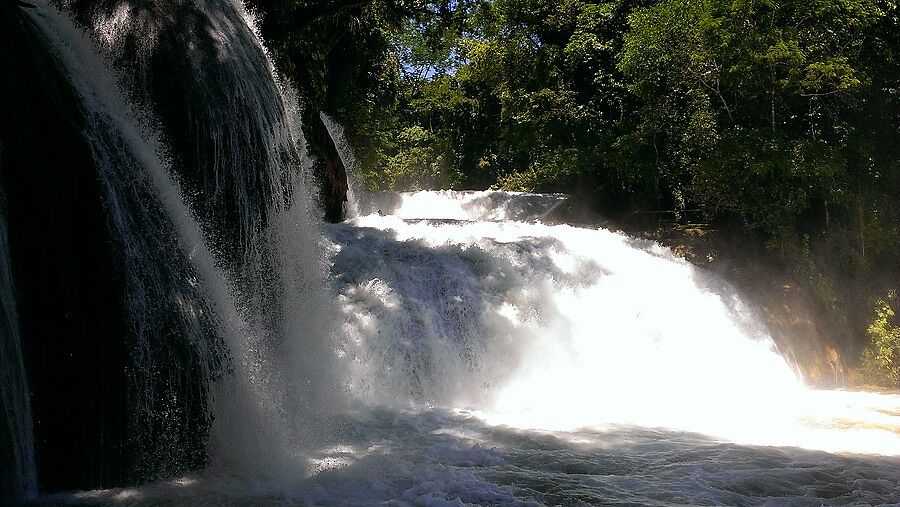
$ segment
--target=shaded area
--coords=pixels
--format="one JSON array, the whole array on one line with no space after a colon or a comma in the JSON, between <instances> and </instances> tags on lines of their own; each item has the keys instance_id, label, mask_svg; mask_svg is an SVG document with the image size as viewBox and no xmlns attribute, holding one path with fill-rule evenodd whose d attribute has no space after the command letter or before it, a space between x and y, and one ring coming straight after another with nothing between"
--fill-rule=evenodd
<instances>
[{"instance_id":1,"label":"shaded area","mask_svg":"<svg viewBox=\"0 0 900 507\"><path fill-rule=\"evenodd\" d=\"M354 38L354 28L360 21L366 2L351 0L285 2L280 0L252 0L250 4L269 14L261 19L262 36L270 42L282 69L297 86L303 98L303 109L299 116L319 194L319 203L325 221L335 223L343 221L348 193L348 179L345 166L322 118L322 112L326 111L329 100L341 103L349 98L334 91L342 86L341 80L346 77L328 71L341 67L344 59L353 57L346 53L347 41ZM374 81L374 76L359 75L359 70L354 70L359 81ZM358 63L363 66L368 64L363 56Z\"/></svg>"},{"instance_id":2,"label":"shaded area","mask_svg":"<svg viewBox=\"0 0 900 507\"><path fill-rule=\"evenodd\" d=\"M73 2L66 8L102 42L109 45L118 65L137 94L149 104L159 121L174 168L180 177L187 193L196 197L190 200L216 250L231 264L240 263L268 222L272 203L291 198L288 182L299 163L297 140L292 138L282 99L260 42L252 32L236 2L169 0L93 0L86 2Z\"/></svg>"},{"instance_id":3,"label":"shaded area","mask_svg":"<svg viewBox=\"0 0 900 507\"><path fill-rule=\"evenodd\" d=\"M206 458L205 442L210 420L206 408L206 388L211 366L204 351L216 348L211 315L198 288L191 283L194 274L181 252L172 226L144 179L141 169L115 133L100 127L78 100L60 63L30 21L11 5L0 6L0 70L15 79L0 79L0 186L6 199L10 259L32 408L39 488L49 490L106 486L169 476L176 471L203 466Z\"/></svg>"},{"instance_id":4,"label":"shaded area","mask_svg":"<svg viewBox=\"0 0 900 507\"><path fill-rule=\"evenodd\" d=\"M36 475L34 459L31 409L24 367L17 312L8 245L5 196L0 191L0 412L4 416L0 422L0 470L4 471L0 480L0 501L9 501L16 498L24 498L36 494ZM4 150L0 144L0 154Z\"/></svg>"}]
</instances>

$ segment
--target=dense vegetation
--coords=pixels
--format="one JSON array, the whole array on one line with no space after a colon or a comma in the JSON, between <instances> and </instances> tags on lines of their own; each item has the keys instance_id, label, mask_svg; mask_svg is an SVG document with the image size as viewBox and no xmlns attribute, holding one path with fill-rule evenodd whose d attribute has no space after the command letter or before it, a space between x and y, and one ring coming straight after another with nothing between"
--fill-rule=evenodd
<instances>
[{"instance_id":1,"label":"dense vegetation","mask_svg":"<svg viewBox=\"0 0 900 507\"><path fill-rule=\"evenodd\" d=\"M856 337L866 370L897 386L900 345L894 314L897 303L889 291L900 285L900 83L900 11L895 0L372 0L319 2L296 0L261 9L282 24L273 43L281 59L289 59L304 96L344 125L358 161L357 174L373 189L486 188L573 193L607 215L620 216L646 211L665 212L673 222L701 222L735 230L763 243L812 291L825 311L859 314Z\"/></svg>"}]
</instances>

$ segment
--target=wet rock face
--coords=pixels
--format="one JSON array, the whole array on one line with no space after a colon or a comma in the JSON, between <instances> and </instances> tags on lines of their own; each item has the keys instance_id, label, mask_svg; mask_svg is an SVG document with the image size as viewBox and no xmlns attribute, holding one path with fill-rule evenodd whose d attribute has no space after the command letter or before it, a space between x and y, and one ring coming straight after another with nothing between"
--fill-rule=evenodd
<instances>
[{"instance_id":1,"label":"wet rock face","mask_svg":"<svg viewBox=\"0 0 900 507\"><path fill-rule=\"evenodd\" d=\"M170 151L169 155L186 191L194 197L192 204L219 252L231 262L236 262L257 233L266 227L270 202L287 198L289 172L298 164L297 145L289 136L283 104L262 48L247 24L240 7L231 2L172 0L93 0L66 5L74 17L90 30L98 41L107 45L138 96L153 110Z\"/></svg>"},{"instance_id":2,"label":"wet rock face","mask_svg":"<svg viewBox=\"0 0 900 507\"><path fill-rule=\"evenodd\" d=\"M247 0L248 4L268 14L259 21L262 34L278 57L280 69L286 73L298 88L303 100L303 110L300 118L319 198L318 204L325 221L335 223L343 221L348 197L348 179L345 166L320 114L334 95L335 81L340 78L329 72L333 66L328 60L344 58L339 41L349 34L353 16L360 15L358 5L333 5L328 2L287 3L276 0ZM303 44L295 43L299 37Z\"/></svg>"},{"instance_id":3,"label":"wet rock face","mask_svg":"<svg viewBox=\"0 0 900 507\"><path fill-rule=\"evenodd\" d=\"M101 141L87 138L85 112L60 65L29 20L15 6L2 5L0 17L0 121L0 186L5 197L10 259L26 373L30 392L39 487L44 491L105 487L162 476L203 465L209 420L205 396L209 367L198 355L198 343L215 341L208 317L186 318L182 306L203 307L203 297L186 282L191 270L178 248L172 227L145 186L113 180L108 172L110 166L124 167L128 159L101 154Z\"/></svg>"},{"instance_id":4,"label":"wet rock face","mask_svg":"<svg viewBox=\"0 0 900 507\"><path fill-rule=\"evenodd\" d=\"M124 390L104 386L125 385L124 370L113 367L124 363L123 343L96 339L113 334L117 314L122 315L122 301L110 293L108 280L114 278L112 253L107 246L106 220L91 152L79 129L80 117L73 95L39 40L16 12L0 16L3 75L17 78L2 80L0 99L0 131L5 149L2 153L3 187L8 200L9 240L29 381L42 482L51 488L102 481L101 454L108 465L122 467ZM93 304L104 309L101 317Z\"/></svg>"},{"instance_id":5,"label":"wet rock face","mask_svg":"<svg viewBox=\"0 0 900 507\"><path fill-rule=\"evenodd\" d=\"M135 157L114 131L83 105L64 67L24 9L12 3L0 4L0 188L6 199L9 253L32 414L39 487L45 491L107 487L166 477L205 465L210 418L206 394L211 379L222 372L223 354L211 307L195 281L198 275L182 251L173 226ZM299 162L299 135L292 126L264 51L237 3L202 0L92 0L76 2L60 1L57 5L81 24L112 56L125 85L141 108L148 107L167 148L166 155L218 259L240 280L241 272L275 273L257 259L248 261L245 254L267 227L268 213L292 199L289 181ZM346 194L346 178L334 145L322 127L333 157L320 159L331 172L323 179L337 189L337 219ZM0 499L14 487L3 482Z\"/></svg>"},{"instance_id":6,"label":"wet rock face","mask_svg":"<svg viewBox=\"0 0 900 507\"><path fill-rule=\"evenodd\" d=\"M345 167L335 145L319 115L317 109L314 114L304 114L304 131L306 135L307 145L313 158L313 171L316 176L318 187L320 191L320 206L322 210L324 220L331 223L340 223L344 218L344 208L348 198L348 181Z\"/></svg>"}]
</instances>

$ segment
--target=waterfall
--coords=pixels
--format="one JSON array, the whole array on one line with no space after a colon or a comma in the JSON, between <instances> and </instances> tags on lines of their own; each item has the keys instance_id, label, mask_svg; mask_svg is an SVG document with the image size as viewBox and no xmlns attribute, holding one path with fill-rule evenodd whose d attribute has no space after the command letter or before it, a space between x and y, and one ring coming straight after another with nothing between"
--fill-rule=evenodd
<instances>
[{"instance_id":1,"label":"waterfall","mask_svg":"<svg viewBox=\"0 0 900 507\"><path fill-rule=\"evenodd\" d=\"M548 225L533 221L558 205L561 196L484 192L432 191L401 195L392 215L371 214L328 229L333 251L334 290L342 306L348 338L341 353L349 358L348 386L359 398L393 406L421 404L476 410L490 420L531 428L568 429L607 423L665 427L732 435L781 416L761 415L757 407L767 406L766 414L784 414L802 390L800 380L778 352L764 325L733 288L654 243L607 231Z\"/></svg>"},{"instance_id":2,"label":"waterfall","mask_svg":"<svg viewBox=\"0 0 900 507\"><path fill-rule=\"evenodd\" d=\"M68 400L84 416L83 429L96 434L96 442L69 437L80 427L66 428L51 399L62 394L63 373L32 370L37 408L52 425L39 428L38 468L42 487L59 488L149 480L202 466L284 477L306 472L296 455L322 433L318 426L304 422L309 413L319 417L340 406L333 390L330 344L334 330L330 320L313 316L333 314L325 287L325 257L320 244L302 137L297 125L297 95L277 77L249 15L239 3L193 4L210 29L203 34L213 38L213 64L198 57L197 66L211 65L220 71L198 75L191 83L207 95L230 89L237 99L219 106L205 99L189 117L190 129L211 137L213 153L208 160L183 147L166 145L167 132L179 123L152 92L159 82L140 82L142 62L125 61L115 42L148 20L121 3L114 20L96 24L93 38L56 7L43 2L22 14L41 51L46 47L49 67L60 70L60 102L71 93L75 142L83 142L94 171L99 195L83 193L72 198L95 203L101 222L91 233L102 238L88 246L109 255L107 293L122 309L86 305L97 317L109 311L106 323L76 314L90 326L121 327L67 340L83 351L80 340L95 340L112 349L117 361L104 365L121 380L78 389L79 396L116 399L101 412ZM33 467L28 465L27 413L9 417L23 478L16 480L22 492L34 491ZM24 374L10 372L18 383L4 383L4 408L24 411L28 398L11 396L24 385ZM29 330L25 346L40 367L40 355L56 357L53 349L38 344L47 334ZM59 447L66 444L96 460L87 467L65 457ZM149 35L141 58L153 58L153 46L166 36L164 26ZM12 281L25 284L29 295L48 293L24 271ZM17 181L17 216L29 205ZM3 367L17 368L17 356L4 349ZM148 101L165 110L158 118ZM38 223L52 213L41 210Z\"/></svg>"},{"instance_id":3,"label":"waterfall","mask_svg":"<svg viewBox=\"0 0 900 507\"><path fill-rule=\"evenodd\" d=\"M655 243L604 230L541 223L565 200L565 195L443 191L365 195L355 182L352 218L343 224L320 224L297 115L300 107L291 85L278 77L248 11L238 2L159 0L148 3L105 0L57 8L43 0L10 23L0 15L0 42L28 51L17 61L13 51L0 54L0 69L27 66L15 98L0 93L0 111L16 121L0 127L0 178L4 199L0 222L0 398L5 416L0 451L13 474L3 477L1 494L27 499L42 491L93 489L61 496L62 501L144 500L148 503L270 503L369 504L374 501L420 503L572 503L606 499L630 502L632 487L575 484L573 476L607 477L611 470L665 468L654 488L667 488L673 450L701 455L699 468L678 471L674 481L692 491L677 498L687 503L751 503L768 495L751 480L745 496L708 495L723 476L703 479L709 465L731 451L721 441L900 456L900 439L883 437L896 426L897 397L811 393L784 360L755 312L732 287ZM892 499L888 461L854 464L854 475L833 480L853 489L841 499ZM584 471L570 456L614 454L635 440L643 447L620 460ZM323 117L348 169L356 165L339 125ZM574 484L571 496L539 496L560 484ZM808 485L802 455L795 475Z\"/></svg>"},{"instance_id":4,"label":"waterfall","mask_svg":"<svg viewBox=\"0 0 900 507\"><path fill-rule=\"evenodd\" d=\"M229 304L227 288L213 258L206 247L201 230L185 204L165 158L165 153L154 133L149 120L122 93L114 71L92 42L66 15L43 3L28 14L62 66L85 114L84 134L96 158L110 228L123 258L126 287L126 312L136 333L130 354L134 365L128 388L129 444L138 447L138 469L169 471L188 464L166 461L178 458L186 439L202 438L202 434L179 435L180 431L195 432L199 429L177 427L180 410L203 410L202 400L184 400L188 406L165 407L166 398L205 396L222 359L215 326L231 331L237 318ZM199 370L180 385L160 384L154 376L170 368L190 370L194 363ZM171 341L160 332L168 319L174 319L171 331L178 334ZM167 429L174 434L157 434Z\"/></svg>"},{"instance_id":5,"label":"waterfall","mask_svg":"<svg viewBox=\"0 0 900 507\"><path fill-rule=\"evenodd\" d=\"M298 368L338 375L348 401L338 403L331 396L273 413L257 400L230 396L233 421L215 421L237 431L217 434L223 459L204 471L146 485L90 491L62 497L92 503L121 502L204 505L274 503L324 505L370 505L374 503L506 505L635 504L762 504L776 497L804 503L896 503L900 441L895 432L900 397L870 393L807 391L775 348L765 327L731 287L657 244L604 230L545 224L529 219L557 206L557 197L523 194L476 194L445 191L395 195L398 209L416 218L370 214L339 224L323 225L334 307L306 308L340 324L335 360L326 365L302 364ZM262 366L236 369L238 376L280 367L283 382L297 372L288 362L272 362L261 356ZM262 440L247 419L261 417L272 424ZM248 395L280 393L251 382Z\"/></svg>"},{"instance_id":6,"label":"waterfall","mask_svg":"<svg viewBox=\"0 0 900 507\"><path fill-rule=\"evenodd\" d=\"M290 96L290 85L279 80L258 32L254 18L239 1L207 1L156 0L149 2L99 0L73 4L71 9L122 71L125 87L151 108L159 121L159 131L186 192L193 196L189 204L199 219L215 252L228 263L239 263L251 256L266 228L273 202L289 202L294 190L292 176L297 169L303 141L287 109L296 108L296 99Z\"/></svg>"}]
</instances>

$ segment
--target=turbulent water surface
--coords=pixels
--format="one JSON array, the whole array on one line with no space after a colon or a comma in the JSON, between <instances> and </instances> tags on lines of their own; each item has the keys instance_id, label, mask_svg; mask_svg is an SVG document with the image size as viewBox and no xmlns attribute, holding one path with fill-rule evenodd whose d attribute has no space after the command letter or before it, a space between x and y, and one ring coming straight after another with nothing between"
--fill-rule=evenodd
<instances>
[{"instance_id":1,"label":"turbulent water surface","mask_svg":"<svg viewBox=\"0 0 900 507\"><path fill-rule=\"evenodd\" d=\"M184 367L169 360L146 361L147 351L169 349L152 334L170 313L183 320L171 334L188 333L185 346L200 359L205 403L190 405L209 420L209 434L187 436L201 441L208 468L175 479L122 488L47 494L40 489L41 456L35 457L25 385L9 266L0 262L3 385L0 394L14 449L16 495L39 503L187 505L256 504L314 505L613 504L890 504L900 502L900 396L808 390L778 350L754 312L728 284L682 260L660 245L607 231L540 223L565 197L497 192L426 192L369 196L354 186L353 217L343 224L321 225L314 221L301 133L295 129L297 107L287 84L280 86L268 59L253 72L237 67L241 88L261 96L234 114L270 111L256 119L273 140L251 151L265 154L266 181L278 185L259 200L237 198L240 217L267 217L223 238L205 220L217 208L184 190L148 111L130 101L105 53L66 14L42 1L27 15L55 55L85 113L84 131L99 161L109 226L131 259L121 272L134 298L128 313L143 333L129 357L137 363L130 376L135 383ZM180 413L158 409L181 395L177 388L142 398L150 389L130 389L135 453L160 466L142 477L168 476L167 457L185 444L152 428L179 427ZM207 2L197 8L227 35L239 22L243 51L221 45L225 53L266 59L251 18L239 2ZM237 239L246 245L224 257L217 247ZM234 157L237 174L257 157ZM171 300L179 305L150 312L151 303ZM0 255L6 250L5 223L0 223ZM329 129L339 139L339 127L328 120Z\"/></svg>"},{"instance_id":2,"label":"turbulent water surface","mask_svg":"<svg viewBox=\"0 0 900 507\"><path fill-rule=\"evenodd\" d=\"M867 393L809 391L780 355L752 311L727 284L679 259L662 246L607 231L545 225L533 220L557 204L559 197L491 192L424 192L380 197L359 207L372 212L323 229L335 309L320 318L339 321L335 353L342 400L302 420L313 429L302 442L274 441L253 451L279 455L255 467L214 466L200 473L142 487L73 493L52 498L74 502L219 504L225 502L339 505L396 504L443 505L482 504L546 505L595 504L893 504L900 500L900 396Z\"/></svg>"}]
</instances>

